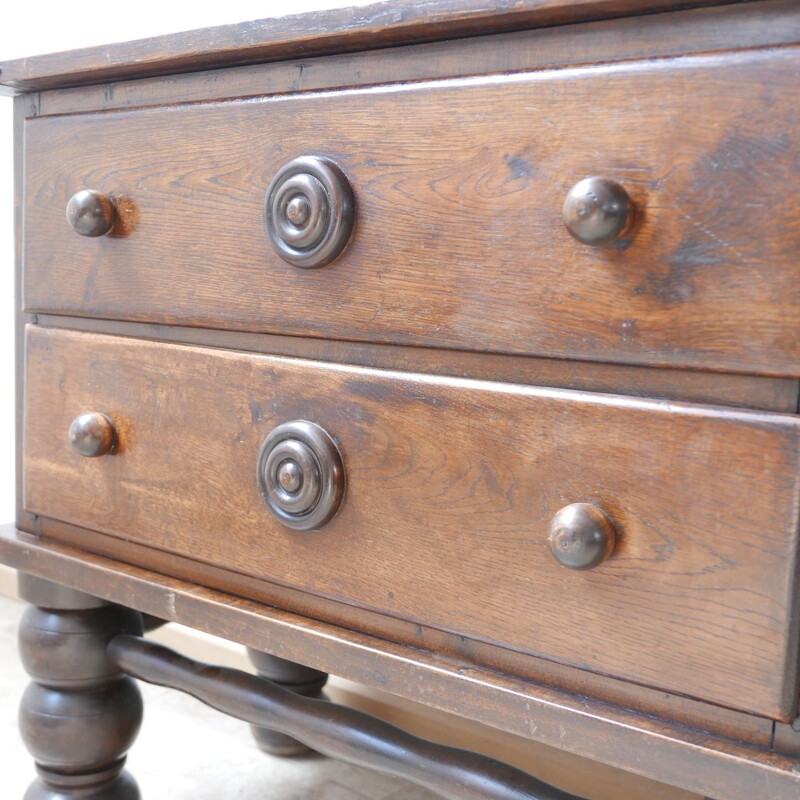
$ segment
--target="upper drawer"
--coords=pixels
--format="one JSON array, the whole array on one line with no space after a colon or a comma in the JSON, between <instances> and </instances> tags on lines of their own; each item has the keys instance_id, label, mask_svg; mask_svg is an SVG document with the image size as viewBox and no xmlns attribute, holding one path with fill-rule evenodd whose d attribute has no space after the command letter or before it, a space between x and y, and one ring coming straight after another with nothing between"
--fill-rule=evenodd
<instances>
[{"instance_id":1,"label":"upper drawer","mask_svg":"<svg viewBox=\"0 0 800 800\"><path fill-rule=\"evenodd\" d=\"M29 119L25 135L25 304L28 310L319 336L637 363L676 365L791 375L800 375L800 217L795 189L800 170L800 55L777 51L693 58L128 111ZM282 165L301 155L324 156L339 164L355 192L355 226L349 246L333 264L320 269L300 269L281 261L268 242L263 219L266 189ZM561 215L568 190L586 176L603 176L625 186L637 209L633 229L613 246L591 247L569 236ZM65 221L65 206L72 193L90 187L117 198L120 220L115 235L93 240L75 234Z\"/></svg>"},{"instance_id":2,"label":"upper drawer","mask_svg":"<svg viewBox=\"0 0 800 800\"><path fill-rule=\"evenodd\" d=\"M24 483L27 510L394 617L752 712L787 718L796 710L797 643L796 590L800 420L795 416L747 412L469 380L417 375L33 327L27 338ZM336 437L347 485L338 515L317 531L292 530L276 520L263 501L256 475L262 446L276 427L293 420L309 420ZM592 570L577 572L560 565L547 545L548 525L560 508L586 502L605 511L619 538L612 557ZM73 419L86 412L106 413L119 433L116 453L90 460L74 452L66 435ZM284 449L272 462L309 460ZM299 491L307 486L291 469L283 477ZM378 634L392 636L390 623Z\"/></svg>"}]
</instances>

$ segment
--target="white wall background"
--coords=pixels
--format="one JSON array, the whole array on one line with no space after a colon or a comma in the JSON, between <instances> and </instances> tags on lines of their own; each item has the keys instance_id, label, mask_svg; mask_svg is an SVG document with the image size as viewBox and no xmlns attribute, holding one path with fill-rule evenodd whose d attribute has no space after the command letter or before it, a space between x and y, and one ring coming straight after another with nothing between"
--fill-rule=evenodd
<instances>
[{"instance_id":1,"label":"white wall background","mask_svg":"<svg viewBox=\"0 0 800 800\"><path fill-rule=\"evenodd\" d=\"M30 0L26 3L6 3L0 22L0 61L41 54L135 39L215 25L233 23L349 5L364 5L372 0L233 0L221 3L187 3L139 0L133 4L79 5L49 0ZM14 293L12 100L0 96L0 523L14 520Z\"/></svg>"}]
</instances>

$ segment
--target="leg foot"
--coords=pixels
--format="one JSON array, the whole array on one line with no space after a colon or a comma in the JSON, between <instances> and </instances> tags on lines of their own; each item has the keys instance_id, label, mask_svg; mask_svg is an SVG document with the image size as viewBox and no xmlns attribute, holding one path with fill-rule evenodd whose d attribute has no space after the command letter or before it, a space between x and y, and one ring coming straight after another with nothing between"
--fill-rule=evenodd
<instances>
[{"instance_id":1,"label":"leg foot","mask_svg":"<svg viewBox=\"0 0 800 800\"><path fill-rule=\"evenodd\" d=\"M82 800L142 800L138 787L130 774L124 771L119 772L110 780L105 780L98 785L71 782L68 776L62 776L55 774L45 774L40 770L41 777L34 781L24 796L23 800L74 800L78 798Z\"/></svg>"},{"instance_id":2,"label":"leg foot","mask_svg":"<svg viewBox=\"0 0 800 800\"><path fill-rule=\"evenodd\" d=\"M276 683L282 687L304 696L318 698L322 696L322 690L328 678L326 673L248 648L248 654L259 675ZM284 734L251 725L254 737L260 749L268 754L286 757L294 757L307 755L313 751L301 743Z\"/></svg>"},{"instance_id":3,"label":"leg foot","mask_svg":"<svg viewBox=\"0 0 800 800\"><path fill-rule=\"evenodd\" d=\"M20 627L19 644L23 664L32 679L22 699L19 717L22 738L35 760L39 776L24 797L28 800L141 800L135 782L124 770L125 754L134 741L142 720L142 699L135 681L124 675L105 658L107 641L119 633L142 634L142 619L138 612L105 603L95 598L28 576L21 576L20 591L24 599L37 604L26 608Z\"/></svg>"}]
</instances>

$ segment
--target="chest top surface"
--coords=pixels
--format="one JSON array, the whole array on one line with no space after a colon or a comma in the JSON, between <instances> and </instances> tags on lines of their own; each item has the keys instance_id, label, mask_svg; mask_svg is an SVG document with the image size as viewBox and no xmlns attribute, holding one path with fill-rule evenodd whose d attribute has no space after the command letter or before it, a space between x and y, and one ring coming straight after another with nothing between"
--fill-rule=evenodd
<instances>
[{"instance_id":1,"label":"chest top surface","mask_svg":"<svg viewBox=\"0 0 800 800\"><path fill-rule=\"evenodd\" d=\"M389 0L358 7L352 6L189 31L140 40L25 58L0 64L0 91L33 91L255 63L283 59L323 55L566 24L617 18L633 15L730 4L731 0L421 0Z\"/></svg>"}]
</instances>

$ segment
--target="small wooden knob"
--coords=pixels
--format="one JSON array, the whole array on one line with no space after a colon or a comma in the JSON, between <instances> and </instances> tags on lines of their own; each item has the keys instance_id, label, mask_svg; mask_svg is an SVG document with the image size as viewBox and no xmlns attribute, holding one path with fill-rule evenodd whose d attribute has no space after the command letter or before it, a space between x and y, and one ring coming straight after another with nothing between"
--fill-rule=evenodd
<instances>
[{"instance_id":1,"label":"small wooden knob","mask_svg":"<svg viewBox=\"0 0 800 800\"><path fill-rule=\"evenodd\" d=\"M605 513L595 506L587 503L576 503L567 506L558 511L550 522L548 542L555 557L563 565L574 570L585 570L598 566L612 554L616 541L616 535L613 525Z\"/></svg>"},{"instance_id":2,"label":"small wooden knob","mask_svg":"<svg viewBox=\"0 0 800 800\"><path fill-rule=\"evenodd\" d=\"M314 423L299 420L280 425L267 436L260 453L257 474L260 489L269 509L285 525L300 530L316 529L328 522L337 512L344 494L345 476L341 455L335 443L328 433Z\"/></svg>"},{"instance_id":3,"label":"small wooden knob","mask_svg":"<svg viewBox=\"0 0 800 800\"><path fill-rule=\"evenodd\" d=\"M81 190L72 196L68 202L66 209L66 218L73 229L82 236L91 237L100 237L111 231L116 221L116 210L111 198L95 190Z\"/></svg>"},{"instance_id":4,"label":"small wooden knob","mask_svg":"<svg viewBox=\"0 0 800 800\"><path fill-rule=\"evenodd\" d=\"M89 412L80 415L74 419L69 428L69 439L74 450L81 455L87 457L99 457L112 451L116 443L116 433L111 419L105 414L98 412Z\"/></svg>"},{"instance_id":5,"label":"small wooden knob","mask_svg":"<svg viewBox=\"0 0 800 800\"><path fill-rule=\"evenodd\" d=\"M568 192L563 208L563 217L565 225L572 236L586 244L596 246L610 243L620 238L632 225L634 214L634 205L626 190L618 182L602 177L589 177L579 182Z\"/></svg>"}]
</instances>

